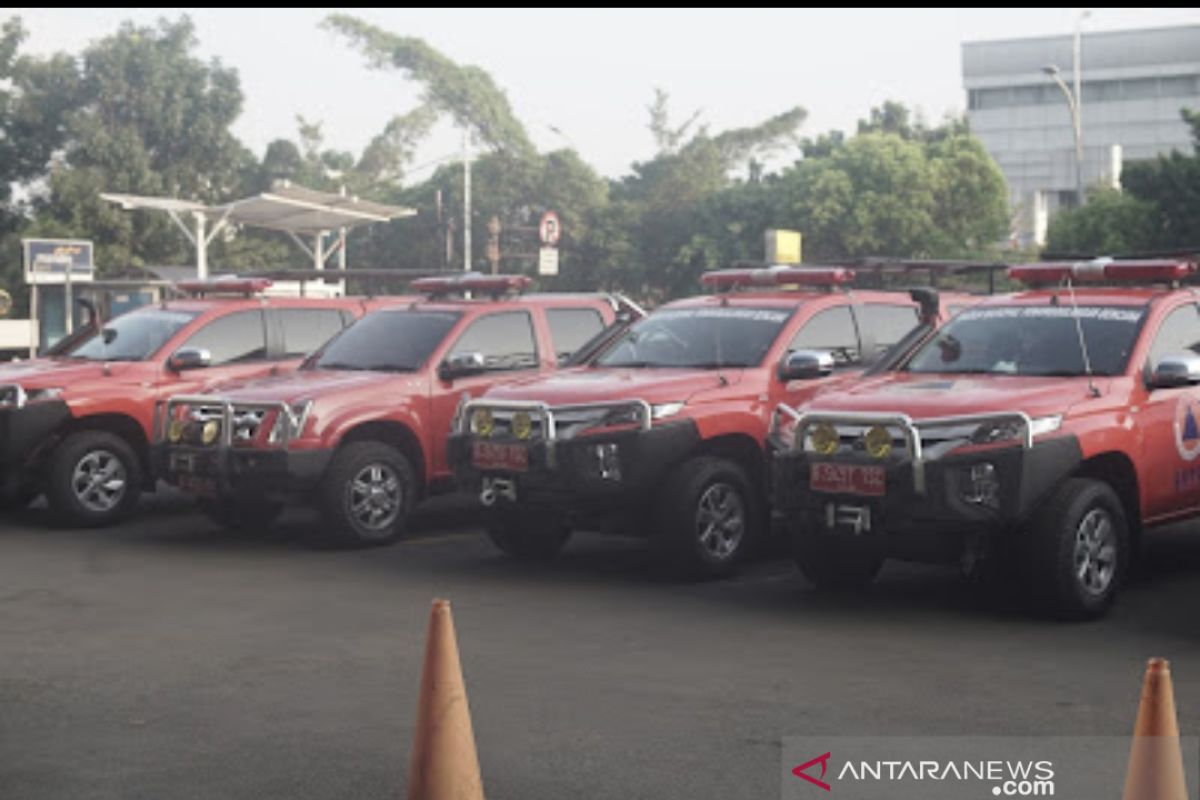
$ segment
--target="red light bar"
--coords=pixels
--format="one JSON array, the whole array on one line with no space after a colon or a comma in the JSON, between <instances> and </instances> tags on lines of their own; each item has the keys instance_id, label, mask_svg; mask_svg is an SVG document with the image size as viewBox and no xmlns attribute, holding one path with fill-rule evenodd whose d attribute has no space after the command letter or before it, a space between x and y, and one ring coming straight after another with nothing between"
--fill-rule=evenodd
<instances>
[{"instance_id":1,"label":"red light bar","mask_svg":"<svg viewBox=\"0 0 1200 800\"><path fill-rule=\"evenodd\" d=\"M190 294L254 294L264 291L272 285L272 280L261 278L246 279L187 280L175 283L177 289Z\"/></svg>"},{"instance_id":2,"label":"red light bar","mask_svg":"<svg viewBox=\"0 0 1200 800\"><path fill-rule=\"evenodd\" d=\"M1074 262L1048 262L1014 266L1009 269L1009 277L1026 283L1035 284L1057 283L1069 279L1082 282L1116 281L1153 283L1158 282L1177 282L1196 272L1197 266L1194 262L1171 260L1142 260L1116 261L1109 259L1098 259L1090 261Z\"/></svg>"},{"instance_id":3,"label":"red light bar","mask_svg":"<svg viewBox=\"0 0 1200 800\"><path fill-rule=\"evenodd\" d=\"M806 268L777 267L773 268L714 270L701 275L701 284L717 288L731 288L747 286L773 286L788 285L831 286L845 284L851 282L855 276L854 270L840 267L818 268Z\"/></svg>"},{"instance_id":4,"label":"red light bar","mask_svg":"<svg viewBox=\"0 0 1200 800\"><path fill-rule=\"evenodd\" d=\"M521 275L498 275L488 276L475 273L469 273L463 275L448 277L427 277L412 281L409 285L412 290L428 294L443 294L455 292L474 291L492 294L514 291L520 292L532 282L529 277Z\"/></svg>"}]
</instances>

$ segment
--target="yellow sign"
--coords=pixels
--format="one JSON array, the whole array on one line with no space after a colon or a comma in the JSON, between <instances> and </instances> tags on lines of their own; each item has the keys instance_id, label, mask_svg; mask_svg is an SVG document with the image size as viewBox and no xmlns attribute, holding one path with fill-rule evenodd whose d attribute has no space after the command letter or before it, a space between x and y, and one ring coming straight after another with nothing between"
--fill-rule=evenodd
<instances>
[{"instance_id":1,"label":"yellow sign","mask_svg":"<svg viewBox=\"0 0 1200 800\"><path fill-rule=\"evenodd\" d=\"M802 235L798 231L779 229L770 229L765 232L765 261L769 264L800 264L802 257Z\"/></svg>"}]
</instances>

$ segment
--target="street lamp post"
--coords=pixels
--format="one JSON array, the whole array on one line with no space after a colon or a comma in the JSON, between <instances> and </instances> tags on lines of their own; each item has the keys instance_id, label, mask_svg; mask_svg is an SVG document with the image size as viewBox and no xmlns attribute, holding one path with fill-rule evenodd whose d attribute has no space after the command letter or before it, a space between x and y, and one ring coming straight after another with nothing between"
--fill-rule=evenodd
<instances>
[{"instance_id":1,"label":"street lamp post","mask_svg":"<svg viewBox=\"0 0 1200 800\"><path fill-rule=\"evenodd\" d=\"M1043 72L1053 79L1065 96L1071 116L1075 147L1076 185L1077 205L1082 207L1085 202L1083 176L1082 107L1081 36L1083 20L1090 16L1090 11L1084 9L1078 17L1074 33L1073 46L1073 72L1074 92L1070 89L1062 78L1058 67L1052 64L1043 67Z\"/></svg>"}]
</instances>

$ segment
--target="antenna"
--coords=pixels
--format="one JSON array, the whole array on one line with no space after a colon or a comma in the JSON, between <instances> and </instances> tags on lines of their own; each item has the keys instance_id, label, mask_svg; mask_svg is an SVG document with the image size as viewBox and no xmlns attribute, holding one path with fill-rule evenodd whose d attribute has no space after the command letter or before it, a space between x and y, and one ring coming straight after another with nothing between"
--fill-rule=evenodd
<instances>
[{"instance_id":1,"label":"antenna","mask_svg":"<svg viewBox=\"0 0 1200 800\"><path fill-rule=\"evenodd\" d=\"M1082 326L1075 294L1073 288L1073 283L1069 277L1065 281L1071 298L1073 315L1084 364L1085 372L1088 378L1088 390L1091 397L1099 397L1100 393L1094 382L1089 352Z\"/></svg>"}]
</instances>

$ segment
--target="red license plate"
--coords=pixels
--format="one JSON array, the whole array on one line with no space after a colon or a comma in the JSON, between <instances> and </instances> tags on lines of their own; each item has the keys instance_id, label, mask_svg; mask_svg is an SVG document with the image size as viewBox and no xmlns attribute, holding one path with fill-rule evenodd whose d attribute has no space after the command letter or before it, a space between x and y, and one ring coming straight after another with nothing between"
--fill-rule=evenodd
<instances>
[{"instance_id":1,"label":"red license plate","mask_svg":"<svg viewBox=\"0 0 1200 800\"><path fill-rule=\"evenodd\" d=\"M830 493L859 495L880 497L885 495L885 468L880 466L841 464L818 462L812 465L810 476L810 488L815 491Z\"/></svg>"},{"instance_id":2,"label":"red license plate","mask_svg":"<svg viewBox=\"0 0 1200 800\"><path fill-rule=\"evenodd\" d=\"M192 475L182 474L178 476L178 485L181 490L187 493L207 498L214 498L217 494L217 487L215 479Z\"/></svg>"},{"instance_id":3,"label":"red license plate","mask_svg":"<svg viewBox=\"0 0 1200 800\"><path fill-rule=\"evenodd\" d=\"M477 441L473 443L472 459L474 466L480 469L524 472L528 471L529 463L529 452L527 446L518 444L505 444Z\"/></svg>"}]
</instances>

